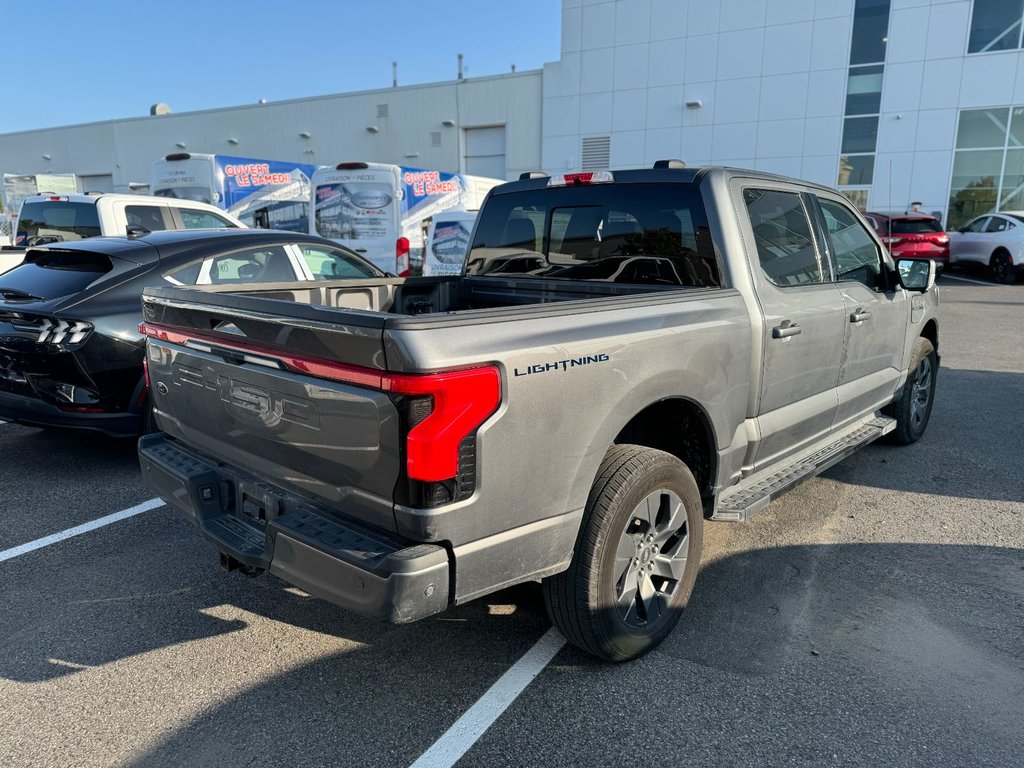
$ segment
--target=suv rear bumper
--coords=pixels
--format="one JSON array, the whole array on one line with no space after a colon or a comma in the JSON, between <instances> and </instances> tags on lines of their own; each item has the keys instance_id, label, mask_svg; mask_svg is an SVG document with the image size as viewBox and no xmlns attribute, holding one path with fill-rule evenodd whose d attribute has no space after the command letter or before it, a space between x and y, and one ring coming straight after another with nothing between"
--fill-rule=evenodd
<instances>
[{"instance_id":1,"label":"suv rear bumper","mask_svg":"<svg viewBox=\"0 0 1024 768\"><path fill-rule=\"evenodd\" d=\"M113 438L137 437L140 427L140 414L136 412L118 412L114 413L65 411L36 397L17 394L0 390L0 419L23 425L37 427L55 427L71 429L97 431Z\"/></svg>"},{"instance_id":2,"label":"suv rear bumper","mask_svg":"<svg viewBox=\"0 0 1024 768\"><path fill-rule=\"evenodd\" d=\"M447 609L449 601L449 561L447 549L438 545L414 543L385 532L340 519L285 491L251 479L184 450L161 432L141 438L138 451L145 481L167 504L196 523L205 537L236 562L268 571L312 594L364 616L399 624L411 622Z\"/></svg>"}]
</instances>

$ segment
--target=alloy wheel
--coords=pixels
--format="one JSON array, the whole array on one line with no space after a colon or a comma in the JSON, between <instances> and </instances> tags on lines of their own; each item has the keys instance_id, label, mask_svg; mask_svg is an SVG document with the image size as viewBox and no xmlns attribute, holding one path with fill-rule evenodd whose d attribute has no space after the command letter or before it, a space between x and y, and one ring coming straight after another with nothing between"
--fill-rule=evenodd
<instances>
[{"instance_id":1,"label":"alloy wheel","mask_svg":"<svg viewBox=\"0 0 1024 768\"><path fill-rule=\"evenodd\" d=\"M614 561L615 594L618 613L623 622L632 628L646 628L668 613L671 597L683 577L687 559L689 538L684 504L677 494L668 490L658 490L649 494L635 507L619 540Z\"/></svg>"}]
</instances>

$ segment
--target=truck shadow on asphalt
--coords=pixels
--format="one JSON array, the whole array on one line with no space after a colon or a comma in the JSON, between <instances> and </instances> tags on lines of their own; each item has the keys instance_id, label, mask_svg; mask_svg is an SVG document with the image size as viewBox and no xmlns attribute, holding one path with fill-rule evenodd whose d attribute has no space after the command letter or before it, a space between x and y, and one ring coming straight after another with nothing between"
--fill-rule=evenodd
<instances>
[{"instance_id":1,"label":"truck shadow on asphalt","mask_svg":"<svg viewBox=\"0 0 1024 768\"><path fill-rule=\"evenodd\" d=\"M997 751L1024 746L1018 725L1024 715L1024 653L1020 607L1024 602L1024 551L980 546L829 545L784 547L728 555L710 564L700 577L696 593L675 632L659 649L635 663L607 666L567 646L522 701L535 715L521 715L520 726L558 712L575 724L560 743L543 746L550 764L605 764L608 732L598 725L628 720L638 696L671 680L681 716L705 697L727 712L749 714L751 731L785 730L809 706L825 713L873 696L875 711L862 715L884 727L912 706L931 732L961 733L967 726ZM332 655L266 680L194 719L132 765L245 763L257 757L268 764L329 763L346 757L346 764L406 765L431 744L545 629L538 588L529 586L507 591L423 623L399 629L368 625L349 618L320 625L321 631L339 631L369 644L357 652ZM323 605L286 602L271 614L287 622L308 610L323 618ZM281 722L333 724L313 739L281 730ZM636 759L664 760L664 743L641 745ZM901 739L928 739L941 756L943 738L903 733ZM821 748L831 756L834 742L818 728ZM516 612L493 616L487 606L498 603ZM712 736L717 726L692 722L689 726ZM798 707L764 708L769 697ZM386 720L368 715L387 712Z\"/></svg>"},{"instance_id":2,"label":"truck shadow on asphalt","mask_svg":"<svg viewBox=\"0 0 1024 768\"><path fill-rule=\"evenodd\" d=\"M794 719L815 721L801 748L826 759L835 747L834 736L819 720L845 708L857 711L858 729L875 730L875 746L896 738L890 723L906 721L908 707L927 728L898 734L904 749L931 745L933 758L967 730L996 753L1024 747L1019 725L1024 715L1024 549L955 545L836 544L795 546L717 553L701 573L693 598L674 634L655 652L628 665L604 665L567 645L517 704L525 741L536 718L566 717L574 725L544 752L553 764L607 764L599 747L609 739L606 726L635 715L635 701L662 685L676 692L672 707L690 724L685 738L724 739L723 724L747 734L791 733ZM168 696L188 721L131 763L135 766L285 764L407 765L420 754L541 636L548 626L536 584L521 586L403 628L381 625L294 592L272 577L253 580L214 571L211 551L179 527L150 520L147 528L167 543L151 553L145 569L132 570L138 544L126 543L116 558L94 558L95 573L53 572L49 605L27 605L40 596L16 593L3 612L20 623L0 641L0 677L19 682L59 685L66 675L86 674L115 701L121 690L161 683L172 665L176 691ZM653 762L678 734L641 744L630 754ZM190 691L223 690L212 706L191 705ZM750 762L764 762L758 739L752 736ZM265 664L265 653L281 657L280 672ZM148 719L157 699L140 703Z\"/></svg>"},{"instance_id":3,"label":"truck shadow on asphalt","mask_svg":"<svg viewBox=\"0 0 1024 768\"><path fill-rule=\"evenodd\" d=\"M1021 445L1021 428L1024 399L1024 373L1015 373L941 368L938 376L936 397L927 431L921 440L910 446L894 446L879 442L871 445L827 471L822 476L849 484L907 492L996 501L1024 501L1024 483L1021 479L1019 450L1014 450L1012 458L1007 455L1007 447Z\"/></svg>"}]
</instances>

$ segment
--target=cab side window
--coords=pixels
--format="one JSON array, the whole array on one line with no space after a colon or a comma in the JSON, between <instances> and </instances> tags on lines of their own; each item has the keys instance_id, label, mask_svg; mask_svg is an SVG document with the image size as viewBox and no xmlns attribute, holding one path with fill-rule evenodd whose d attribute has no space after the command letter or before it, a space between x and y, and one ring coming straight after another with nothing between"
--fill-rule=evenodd
<instances>
[{"instance_id":1,"label":"cab side window","mask_svg":"<svg viewBox=\"0 0 1024 768\"><path fill-rule=\"evenodd\" d=\"M182 220L185 229L229 228L234 228L236 225L224 218L212 213L200 210L181 208L178 212Z\"/></svg>"},{"instance_id":2,"label":"cab side window","mask_svg":"<svg viewBox=\"0 0 1024 768\"><path fill-rule=\"evenodd\" d=\"M818 198L829 238L831 240L833 257L836 265L836 279L840 281L858 281L873 289L877 289L883 286L881 265L881 254L874 240L852 212L843 205L826 199Z\"/></svg>"},{"instance_id":3,"label":"cab side window","mask_svg":"<svg viewBox=\"0 0 1024 768\"><path fill-rule=\"evenodd\" d=\"M124 208L128 227L141 227L151 232L165 230L169 228L166 222L165 207L146 205L129 205Z\"/></svg>"},{"instance_id":4,"label":"cab side window","mask_svg":"<svg viewBox=\"0 0 1024 768\"><path fill-rule=\"evenodd\" d=\"M769 281L779 286L793 286L822 283L823 279L822 265L812 237L810 223L800 197L797 193L775 190L749 188L744 190L743 195L750 219L762 271Z\"/></svg>"},{"instance_id":5,"label":"cab side window","mask_svg":"<svg viewBox=\"0 0 1024 768\"><path fill-rule=\"evenodd\" d=\"M985 231L990 233L995 232L1001 232L1007 230L1007 221L998 217L994 216L991 217L988 225Z\"/></svg>"},{"instance_id":6,"label":"cab side window","mask_svg":"<svg viewBox=\"0 0 1024 768\"><path fill-rule=\"evenodd\" d=\"M969 223L963 230L964 232L975 233L984 232L987 224L991 218L986 216L987 217L980 217Z\"/></svg>"}]
</instances>

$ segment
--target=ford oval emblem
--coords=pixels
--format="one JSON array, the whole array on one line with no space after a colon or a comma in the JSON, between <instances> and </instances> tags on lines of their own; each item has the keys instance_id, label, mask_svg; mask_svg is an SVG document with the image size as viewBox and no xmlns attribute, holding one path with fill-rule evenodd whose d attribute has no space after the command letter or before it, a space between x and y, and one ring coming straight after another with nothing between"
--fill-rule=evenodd
<instances>
[{"instance_id":1,"label":"ford oval emblem","mask_svg":"<svg viewBox=\"0 0 1024 768\"><path fill-rule=\"evenodd\" d=\"M383 208L390 204L392 199L390 195L383 191L375 190L356 192L352 197L352 203L360 208L370 210Z\"/></svg>"}]
</instances>

